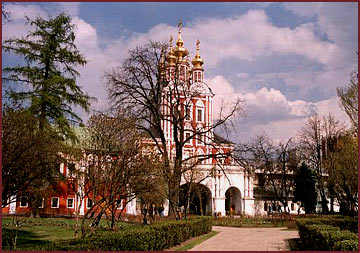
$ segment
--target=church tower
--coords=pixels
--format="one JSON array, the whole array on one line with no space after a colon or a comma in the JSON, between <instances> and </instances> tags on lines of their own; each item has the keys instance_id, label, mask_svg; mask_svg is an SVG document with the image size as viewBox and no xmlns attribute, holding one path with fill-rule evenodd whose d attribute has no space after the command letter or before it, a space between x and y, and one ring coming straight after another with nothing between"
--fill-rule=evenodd
<instances>
[{"instance_id":1,"label":"church tower","mask_svg":"<svg viewBox=\"0 0 360 253\"><path fill-rule=\"evenodd\" d=\"M176 99L181 101L180 103L182 107L179 112L184 118L184 140L186 140L184 146L184 158L190 154L207 155L211 154L211 150L210 145L205 145L212 142L213 138L212 124L213 120L212 99L214 95L211 90L204 82L204 71L203 67L204 61L200 55L200 43L199 38L196 42L196 53L192 61L189 60L189 51L185 48L182 36L182 21L180 20L178 27L178 36L174 47L172 35L170 38L168 52L166 56L166 60L161 60L165 65L165 79L168 86L164 89L169 95L164 95L165 101L171 104L173 110L176 110L175 105L171 103L176 100L172 96L179 91L183 93ZM174 130L169 118L163 122L164 131L170 146L169 153L173 154L175 150L172 150L175 145L174 138ZM207 159L203 164L211 164L211 159Z\"/></svg>"}]
</instances>

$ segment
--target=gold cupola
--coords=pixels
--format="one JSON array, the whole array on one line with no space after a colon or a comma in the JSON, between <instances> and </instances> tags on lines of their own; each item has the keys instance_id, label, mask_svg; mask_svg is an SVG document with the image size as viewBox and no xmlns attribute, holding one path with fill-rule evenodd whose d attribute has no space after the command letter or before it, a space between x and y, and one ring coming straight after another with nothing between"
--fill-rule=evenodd
<instances>
[{"instance_id":1,"label":"gold cupola","mask_svg":"<svg viewBox=\"0 0 360 253\"><path fill-rule=\"evenodd\" d=\"M174 50L172 46L173 37L171 36L170 35L169 46L169 51L167 55L166 59L168 63L168 66L175 66L176 64L176 57L174 53Z\"/></svg>"},{"instance_id":2,"label":"gold cupola","mask_svg":"<svg viewBox=\"0 0 360 253\"><path fill-rule=\"evenodd\" d=\"M162 80L166 79L165 78L166 73L165 70L166 72L165 62L165 58L164 51L161 51L161 55L159 63L159 72Z\"/></svg>"},{"instance_id":3,"label":"gold cupola","mask_svg":"<svg viewBox=\"0 0 360 253\"><path fill-rule=\"evenodd\" d=\"M179 61L182 61L184 57L186 57L189 53L189 52L184 46L183 48L184 42L181 37L182 21L183 20L180 20L178 26L179 30L178 31L178 38L176 42L176 46L174 50L174 53L176 57L177 57Z\"/></svg>"},{"instance_id":4,"label":"gold cupola","mask_svg":"<svg viewBox=\"0 0 360 253\"><path fill-rule=\"evenodd\" d=\"M195 57L192 61L192 63L194 67L193 69L195 70L196 69L203 70L202 66L204 63L203 59L201 57L199 52L200 48L200 43L199 38L196 43L196 53Z\"/></svg>"}]
</instances>

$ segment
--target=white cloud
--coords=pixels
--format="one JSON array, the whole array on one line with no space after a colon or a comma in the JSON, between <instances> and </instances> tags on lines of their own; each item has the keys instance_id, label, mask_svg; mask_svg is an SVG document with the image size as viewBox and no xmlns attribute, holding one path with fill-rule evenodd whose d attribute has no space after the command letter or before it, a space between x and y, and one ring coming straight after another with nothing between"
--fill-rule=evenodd
<instances>
[{"instance_id":1,"label":"white cloud","mask_svg":"<svg viewBox=\"0 0 360 253\"><path fill-rule=\"evenodd\" d=\"M237 126L235 139L242 141L246 140L263 132L267 132L270 136L278 141L282 141L294 136L297 130L302 127L308 118L316 113L320 115L326 115L330 113L342 122L349 124L347 116L339 106L339 97L334 97L314 103L301 100L291 101L283 94L278 90L270 89L264 87L254 92L238 93L234 91L233 86L227 79L222 76L217 76L211 79L207 79L206 81L215 94L213 101L215 114L219 113L219 108L223 100L230 101L234 101L239 98L245 101L246 115Z\"/></svg>"},{"instance_id":2,"label":"white cloud","mask_svg":"<svg viewBox=\"0 0 360 253\"><path fill-rule=\"evenodd\" d=\"M337 81L348 75L348 68L335 68L337 59L345 51L336 44L322 41L314 35L315 26L309 23L299 26L294 29L276 27L268 21L264 11L255 10L234 18L198 20L183 29L183 38L186 46L192 53L189 57L194 57L195 43L198 37L201 41L201 54L205 62L205 69L210 66L215 67L221 67L221 63L233 59L252 61L263 56L295 54L325 65L325 70L305 72L294 70L288 72L259 74L255 78L244 72L236 73L236 68L232 69L234 75L246 86L250 87L252 82L261 80L264 84L255 90L241 90L236 92L234 83L229 82L227 78L221 75L209 76L206 81L216 95L214 99L214 109L217 114L222 101L233 102L238 98L245 100L246 104L247 117L241 121L238 127L238 133L241 140L248 139L264 131L268 132L270 136L279 140L291 137L299 127L301 127L308 117L314 113L325 114L332 112L338 119L345 120L346 116L339 107L337 98L333 97L314 103L299 99L289 100L281 90L272 88L266 88L266 83L270 78L277 77L285 79L285 85L300 87L299 93L305 93L315 87L325 91L343 85ZM87 66L79 68L81 75L78 82L89 94L98 98L98 103L93 105L93 109L102 109L108 105L107 94L103 78L104 72L120 65L122 60L126 57L128 50L144 43L150 39L157 41L167 41L170 35L174 35L176 41L177 27L164 24L159 24L153 27L146 33L134 33L127 38L123 37L109 41L105 41L100 38L95 27L76 16L79 12L78 5L60 5L64 9L72 8L73 21L76 26L76 44L88 61ZM12 35L25 34L29 28L24 26L24 20L20 14L26 12L31 18L40 15L46 17L45 11L39 7L29 5L25 6L20 5L10 6L13 13L13 22L6 24L3 28L3 35ZM89 116L82 113L82 117L86 120Z\"/></svg>"},{"instance_id":3,"label":"white cloud","mask_svg":"<svg viewBox=\"0 0 360 253\"><path fill-rule=\"evenodd\" d=\"M322 41L314 35L314 29L310 24L305 24L294 29L277 27L270 23L264 11L260 10L250 10L245 14L235 18L198 20L190 26L184 28L184 39L186 34L190 41L195 41L197 37L201 38L204 57L208 66L213 66L219 63L223 60L232 58L244 60L253 60L257 57L279 54L297 54L319 62L324 64L330 61L334 61L339 51L336 45L332 43Z\"/></svg>"},{"instance_id":4,"label":"white cloud","mask_svg":"<svg viewBox=\"0 0 360 253\"><path fill-rule=\"evenodd\" d=\"M79 14L80 3L78 2L59 2L55 4L58 4L60 8L60 9L64 11L68 14L72 16L78 16Z\"/></svg>"},{"instance_id":5,"label":"white cloud","mask_svg":"<svg viewBox=\"0 0 360 253\"><path fill-rule=\"evenodd\" d=\"M2 42L7 39L11 37L21 37L26 35L31 28L30 24L26 24L26 20L25 16L32 20L38 17L46 17L47 13L43 9L38 6L34 5L26 5L26 6L18 4L8 4L4 6L5 11L10 13L10 18L11 22L7 22L2 28Z\"/></svg>"},{"instance_id":6,"label":"white cloud","mask_svg":"<svg viewBox=\"0 0 360 253\"><path fill-rule=\"evenodd\" d=\"M71 20L75 25L75 42L78 48L83 52L89 53L91 54L93 49L94 50L98 50L98 38L97 33L95 28L88 23L87 24L84 20L77 18L79 17L75 17Z\"/></svg>"},{"instance_id":7,"label":"white cloud","mask_svg":"<svg viewBox=\"0 0 360 253\"><path fill-rule=\"evenodd\" d=\"M341 63L342 61L349 62L349 58L353 58L358 46L358 3L351 2L313 3L297 3L284 3L284 6L295 13L304 16L316 16L317 20L314 24L327 35L329 39L335 42L339 47L344 49L337 59L337 64Z\"/></svg>"}]
</instances>

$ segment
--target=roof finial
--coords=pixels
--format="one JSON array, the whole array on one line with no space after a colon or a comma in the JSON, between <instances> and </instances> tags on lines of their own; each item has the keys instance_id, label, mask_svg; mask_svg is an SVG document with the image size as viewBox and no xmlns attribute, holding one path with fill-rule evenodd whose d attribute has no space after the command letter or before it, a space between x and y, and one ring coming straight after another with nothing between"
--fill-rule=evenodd
<instances>
[{"instance_id":1,"label":"roof finial","mask_svg":"<svg viewBox=\"0 0 360 253\"><path fill-rule=\"evenodd\" d=\"M195 57L192 62L194 66L195 69L198 69L203 70L202 66L204 62L201 58L199 50L200 50L200 41L201 40L197 39L196 44L196 53Z\"/></svg>"},{"instance_id":2,"label":"roof finial","mask_svg":"<svg viewBox=\"0 0 360 253\"><path fill-rule=\"evenodd\" d=\"M197 38L196 47L197 52L199 52L200 48L200 40L198 39Z\"/></svg>"},{"instance_id":3,"label":"roof finial","mask_svg":"<svg viewBox=\"0 0 360 253\"><path fill-rule=\"evenodd\" d=\"M170 35L169 44L170 44L170 48L172 48L173 37L174 36Z\"/></svg>"},{"instance_id":4,"label":"roof finial","mask_svg":"<svg viewBox=\"0 0 360 253\"><path fill-rule=\"evenodd\" d=\"M179 32L178 30L179 34L181 34L182 25L182 21L180 18L178 25Z\"/></svg>"}]
</instances>

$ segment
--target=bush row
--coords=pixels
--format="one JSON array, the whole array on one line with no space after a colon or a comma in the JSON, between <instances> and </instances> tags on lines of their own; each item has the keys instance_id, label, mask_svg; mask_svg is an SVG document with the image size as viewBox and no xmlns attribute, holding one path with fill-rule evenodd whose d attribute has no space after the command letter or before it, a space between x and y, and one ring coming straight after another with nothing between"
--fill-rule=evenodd
<instances>
[{"instance_id":1,"label":"bush row","mask_svg":"<svg viewBox=\"0 0 360 253\"><path fill-rule=\"evenodd\" d=\"M324 251L332 251L336 250L347 251L353 251L358 250L358 237L356 233L351 232L347 230L340 230L340 228L320 223L321 221L312 220L312 222L306 220L304 221L299 221L297 222L299 233L302 243L302 247L307 250Z\"/></svg>"},{"instance_id":2,"label":"bush row","mask_svg":"<svg viewBox=\"0 0 360 253\"><path fill-rule=\"evenodd\" d=\"M65 240L49 244L44 247L39 247L34 250L59 251L139 251L162 250L179 244L190 238L210 232L212 228L212 219L209 217L201 217L178 221L169 221L133 229L119 232L101 232L96 234L90 238L80 239Z\"/></svg>"},{"instance_id":3,"label":"bush row","mask_svg":"<svg viewBox=\"0 0 360 253\"><path fill-rule=\"evenodd\" d=\"M301 223L314 224L323 224L335 227L339 227L341 231L342 230L347 230L351 231L355 233L358 233L358 221L357 217L351 218L352 217L337 216L333 216L335 217L328 218L324 217L318 218L301 218L297 220L303 222Z\"/></svg>"},{"instance_id":4,"label":"bush row","mask_svg":"<svg viewBox=\"0 0 360 253\"><path fill-rule=\"evenodd\" d=\"M218 217L213 219L213 225L218 226L240 227L269 227L288 226L295 227L295 224L294 220L283 218L278 218L274 219L270 218L240 218L222 217Z\"/></svg>"}]
</instances>

